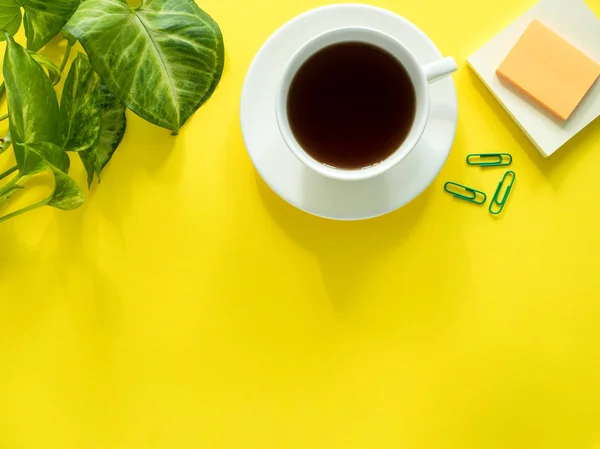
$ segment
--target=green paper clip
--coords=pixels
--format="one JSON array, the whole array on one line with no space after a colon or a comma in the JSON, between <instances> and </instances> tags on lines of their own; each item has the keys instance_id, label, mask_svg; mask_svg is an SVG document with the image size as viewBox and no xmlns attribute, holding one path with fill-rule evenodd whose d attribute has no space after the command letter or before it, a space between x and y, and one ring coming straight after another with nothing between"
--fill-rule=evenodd
<instances>
[{"instance_id":1,"label":"green paper clip","mask_svg":"<svg viewBox=\"0 0 600 449\"><path fill-rule=\"evenodd\" d=\"M464 186L454 182L447 182L444 186L444 190L457 198L480 205L485 203L487 198L485 193L481 191L476 190L466 186ZM460 189L469 194L469 195L455 191L451 190L451 186ZM480 201L477 200L478 196L482 197Z\"/></svg>"},{"instance_id":2,"label":"green paper clip","mask_svg":"<svg viewBox=\"0 0 600 449\"><path fill-rule=\"evenodd\" d=\"M513 185L516 180L516 176L515 172L511 171L507 171L504 175L499 184L490 203L489 212L494 215L497 215L501 213L507 201ZM501 201L498 201L498 198L503 187L508 177L511 177L510 183L506 185L506 189L503 196ZM498 206L496 212L494 206Z\"/></svg>"},{"instance_id":3,"label":"green paper clip","mask_svg":"<svg viewBox=\"0 0 600 449\"><path fill-rule=\"evenodd\" d=\"M512 155L507 153L489 153L485 154L471 154L467 156L466 160L467 164L474 166L488 167L497 166L509 166L512 162Z\"/></svg>"}]
</instances>

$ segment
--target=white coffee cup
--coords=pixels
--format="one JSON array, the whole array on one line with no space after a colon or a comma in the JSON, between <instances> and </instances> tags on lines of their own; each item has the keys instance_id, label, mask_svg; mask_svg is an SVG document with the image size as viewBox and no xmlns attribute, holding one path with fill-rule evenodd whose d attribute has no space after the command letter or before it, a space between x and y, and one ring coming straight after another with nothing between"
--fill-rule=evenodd
<instances>
[{"instance_id":1,"label":"white coffee cup","mask_svg":"<svg viewBox=\"0 0 600 449\"><path fill-rule=\"evenodd\" d=\"M414 149L421 138L429 118L430 104L429 84L457 71L457 65L453 58L449 57L421 66L414 55L402 43L385 33L370 28L360 27L344 27L325 32L306 43L292 56L285 69L276 97L276 116L280 132L287 145L294 155L309 168L329 178L352 181L365 180L379 175L389 170L400 162ZM413 125L407 137L397 150L384 160L374 165L358 169L345 169L333 167L317 161L307 153L297 141L289 124L287 112L287 103L290 86L297 72L310 57L325 47L344 42L360 42L373 45L386 51L397 59L408 72L416 93L416 110Z\"/></svg>"}]
</instances>

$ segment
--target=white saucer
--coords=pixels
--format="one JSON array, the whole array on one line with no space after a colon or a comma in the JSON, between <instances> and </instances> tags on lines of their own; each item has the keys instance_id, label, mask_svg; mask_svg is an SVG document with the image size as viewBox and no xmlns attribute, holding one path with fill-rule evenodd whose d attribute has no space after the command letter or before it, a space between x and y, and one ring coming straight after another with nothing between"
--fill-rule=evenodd
<instances>
[{"instance_id":1,"label":"white saucer","mask_svg":"<svg viewBox=\"0 0 600 449\"><path fill-rule=\"evenodd\" d=\"M418 146L398 165L381 176L363 181L342 181L326 178L312 171L297 159L287 147L279 132L275 114L276 90L286 64L293 54L310 39L330 29L346 26L362 26L378 29L396 38L407 46L423 65L443 57L438 49L422 31L402 17L383 9L365 5L342 4L318 8L296 17L273 34L257 54L247 74L241 98L241 126L246 147L253 164L264 181L280 196L295 207L317 216L339 220L358 220L371 218L391 212L405 205L424 191L438 175L448 156L454 140L457 124L457 102L453 80L449 77L431 85L431 110L428 125Z\"/></svg>"}]
</instances>

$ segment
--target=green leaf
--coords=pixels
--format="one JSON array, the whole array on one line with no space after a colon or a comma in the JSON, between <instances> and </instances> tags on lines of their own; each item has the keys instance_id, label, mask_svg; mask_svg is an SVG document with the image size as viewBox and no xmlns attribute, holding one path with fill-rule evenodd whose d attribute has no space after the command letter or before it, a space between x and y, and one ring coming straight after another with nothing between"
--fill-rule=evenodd
<instances>
[{"instance_id":1,"label":"green leaf","mask_svg":"<svg viewBox=\"0 0 600 449\"><path fill-rule=\"evenodd\" d=\"M54 86L59 83L61 77L61 73L59 68L50 59L35 52L28 51L31 57L37 62L44 68L46 69L47 73L52 85Z\"/></svg>"},{"instance_id":2,"label":"green leaf","mask_svg":"<svg viewBox=\"0 0 600 449\"><path fill-rule=\"evenodd\" d=\"M27 151L34 153L43 160L47 167L52 171L55 181L55 187L53 192L47 199L46 205L64 210L72 210L78 208L83 204L84 200L83 192L79 186L73 179L68 176L69 162L68 156L61 148L54 144L46 142L25 144Z\"/></svg>"},{"instance_id":3,"label":"green leaf","mask_svg":"<svg viewBox=\"0 0 600 449\"><path fill-rule=\"evenodd\" d=\"M23 8L24 12L23 20L27 39L27 48L33 51L37 51L45 45L60 32L63 27L75 11L79 3L79 0L0 0L0 28L13 36L18 30L22 21L21 8ZM3 35L0 40L5 40Z\"/></svg>"},{"instance_id":4,"label":"green leaf","mask_svg":"<svg viewBox=\"0 0 600 449\"><path fill-rule=\"evenodd\" d=\"M37 155L42 159L45 165L45 169L56 169L68 174L70 166L70 160L66 152L56 145L48 142L36 142L34 143L26 144L24 145L28 151Z\"/></svg>"},{"instance_id":5,"label":"green leaf","mask_svg":"<svg viewBox=\"0 0 600 449\"><path fill-rule=\"evenodd\" d=\"M113 94L135 113L150 122L171 130L176 133L188 119L213 93L222 75L224 60L224 46L221 32L217 24L191 0L144 0L140 6L133 10L122 0L85 0L65 27L66 32L75 36L82 44L94 69Z\"/></svg>"},{"instance_id":6,"label":"green leaf","mask_svg":"<svg viewBox=\"0 0 600 449\"><path fill-rule=\"evenodd\" d=\"M54 90L42 67L35 61L25 49L15 42L11 35L7 35L7 46L3 64L3 72L6 84L6 89L8 101L10 131L18 167L22 176L36 173L45 169L45 165L38 155L27 150L23 145L38 142L49 142L60 146L59 115L58 104Z\"/></svg>"},{"instance_id":7,"label":"green leaf","mask_svg":"<svg viewBox=\"0 0 600 449\"><path fill-rule=\"evenodd\" d=\"M0 0L0 29L5 31L13 36L19 29L22 21L20 6L15 0ZM4 41L5 37L2 33L0 36L0 41Z\"/></svg>"},{"instance_id":8,"label":"green leaf","mask_svg":"<svg viewBox=\"0 0 600 449\"><path fill-rule=\"evenodd\" d=\"M88 175L87 179L89 188L90 187L96 174L100 180L101 172L110 160L121 141L125 132L126 124L125 105L114 97L110 92L106 86L101 86L100 94L101 118L100 132L97 140L93 146L88 150L84 151L78 153L84 165Z\"/></svg>"},{"instance_id":9,"label":"green leaf","mask_svg":"<svg viewBox=\"0 0 600 449\"><path fill-rule=\"evenodd\" d=\"M53 170L53 172L55 179L55 189L47 205L53 207L63 210L73 210L78 208L84 203L85 199L83 192L78 184L70 177L61 171Z\"/></svg>"},{"instance_id":10,"label":"green leaf","mask_svg":"<svg viewBox=\"0 0 600 449\"><path fill-rule=\"evenodd\" d=\"M39 151L31 151L39 143L29 143L21 146L18 154L15 145L15 153L17 165L21 176L31 175L39 173L48 169L48 168L55 167L67 173L70 166L70 160L67 154L61 148L54 144L46 143L45 152L42 158ZM16 154L23 155L22 157Z\"/></svg>"},{"instance_id":11,"label":"green leaf","mask_svg":"<svg viewBox=\"0 0 600 449\"><path fill-rule=\"evenodd\" d=\"M49 206L64 210L72 210L78 208L83 204L84 200L83 192L77 183L71 178L67 174L69 166L68 157L64 151L58 146L52 143L44 142L35 142L37 143L24 144L25 149L29 154L34 154L41 160L46 168L51 170L54 176L55 184L53 191L48 197L38 202L8 214L0 217L0 224L17 216L44 206ZM15 178L2 188L0 188L0 203L7 199L19 189L23 188L18 182L24 178L20 172Z\"/></svg>"},{"instance_id":12,"label":"green leaf","mask_svg":"<svg viewBox=\"0 0 600 449\"><path fill-rule=\"evenodd\" d=\"M72 64L63 89L60 107L60 118L63 144L63 148L67 151L82 151L88 149L96 142L100 129L100 78L93 70L86 56L80 53Z\"/></svg>"}]
</instances>

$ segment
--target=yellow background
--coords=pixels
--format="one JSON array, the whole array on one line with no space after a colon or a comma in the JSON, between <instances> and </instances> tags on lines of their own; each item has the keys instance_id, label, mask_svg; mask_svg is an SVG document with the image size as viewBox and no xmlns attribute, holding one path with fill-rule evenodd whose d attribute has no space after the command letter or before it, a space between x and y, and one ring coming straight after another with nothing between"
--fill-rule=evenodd
<instances>
[{"instance_id":1,"label":"yellow background","mask_svg":"<svg viewBox=\"0 0 600 449\"><path fill-rule=\"evenodd\" d=\"M407 17L427 32L445 54L455 56L461 68L455 76L460 111L457 138L448 162L432 187L406 208L368 222L338 223L309 216L285 204L258 178L245 151L239 126L239 99L244 77L255 52L274 30L295 15L330 2L316 0L206 0L198 3L222 25L227 53L225 74L213 98L195 115L176 138L130 114L125 140L81 209L68 213L47 208L0 225L0 449L163 449L186 448L328 449L379 448L442 449L600 449L600 122L595 122L549 160L544 160L465 64L466 58L531 6L535 0L376 0L372 2ZM496 220L484 208L457 201L441 191L444 181L457 180L492 193L503 171L466 168L466 153L511 151L518 180L505 213ZM56 39L46 52L58 60L64 44ZM0 169L9 168L12 155L0 156ZM76 178L83 183L85 174L74 160ZM600 0L588 0L598 14Z\"/></svg>"}]
</instances>

